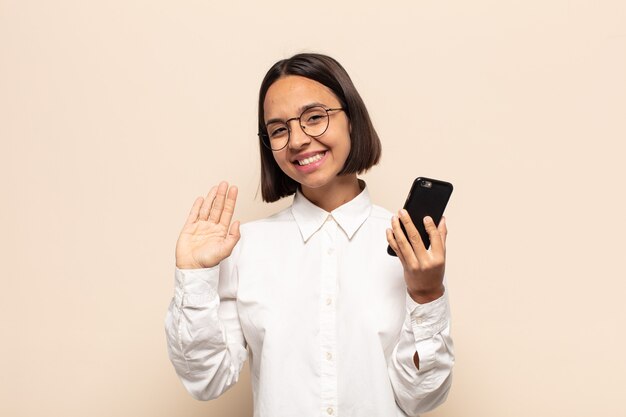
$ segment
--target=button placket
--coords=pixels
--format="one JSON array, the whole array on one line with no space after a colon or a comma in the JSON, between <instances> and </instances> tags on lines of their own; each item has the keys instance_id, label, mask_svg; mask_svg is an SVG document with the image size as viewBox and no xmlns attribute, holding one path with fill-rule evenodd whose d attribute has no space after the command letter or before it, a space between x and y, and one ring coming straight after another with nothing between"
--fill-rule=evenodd
<instances>
[{"instance_id":1,"label":"button placket","mask_svg":"<svg viewBox=\"0 0 626 417\"><path fill-rule=\"evenodd\" d=\"M327 415L335 415L337 411L337 374L336 363L332 360L335 356L336 346L336 299L337 277L337 261L335 247L338 227L335 221L329 216L323 227L322 256L321 284L320 315L320 346L321 372L321 406Z\"/></svg>"}]
</instances>

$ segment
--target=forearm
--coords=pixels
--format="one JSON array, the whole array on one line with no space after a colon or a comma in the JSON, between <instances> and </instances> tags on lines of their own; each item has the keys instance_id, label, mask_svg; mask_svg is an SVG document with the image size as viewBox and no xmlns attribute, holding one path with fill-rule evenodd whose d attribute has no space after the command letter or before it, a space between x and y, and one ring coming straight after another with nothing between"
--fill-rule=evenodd
<instances>
[{"instance_id":1,"label":"forearm","mask_svg":"<svg viewBox=\"0 0 626 417\"><path fill-rule=\"evenodd\" d=\"M188 391L197 399L207 400L219 396L237 381L240 370L247 356L238 322L234 300L225 299L222 304L216 290L217 270L204 270L184 271L176 270L176 293L171 303L166 316L165 324L169 355L177 373Z\"/></svg>"},{"instance_id":2,"label":"forearm","mask_svg":"<svg viewBox=\"0 0 626 417\"><path fill-rule=\"evenodd\" d=\"M428 305L423 305L416 307L407 300L407 310L411 304L412 310L407 312L407 317L403 326L398 344L393 353L388 366L390 378L397 402L407 415L416 415L433 409L444 401L450 388L452 368L454 361L453 349L449 323L449 310L446 298L441 298Z\"/></svg>"}]
</instances>

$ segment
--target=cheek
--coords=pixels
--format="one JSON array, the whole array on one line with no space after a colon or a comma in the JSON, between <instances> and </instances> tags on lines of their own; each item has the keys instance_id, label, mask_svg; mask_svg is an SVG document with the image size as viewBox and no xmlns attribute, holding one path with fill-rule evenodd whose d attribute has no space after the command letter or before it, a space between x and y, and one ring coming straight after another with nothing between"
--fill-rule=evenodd
<instances>
[{"instance_id":1,"label":"cheek","mask_svg":"<svg viewBox=\"0 0 626 417\"><path fill-rule=\"evenodd\" d=\"M347 134L345 138L342 143L342 147L341 147L343 152L342 153L344 158L347 158L351 150L351 141L350 134Z\"/></svg>"},{"instance_id":2,"label":"cheek","mask_svg":"<svg viewBox=\"0 0 626 417\"><path fill-rule=\"evenodd\" d=\"M350 153L351 147L351 143L352 127L350 123L347 121L340 131L341 132L338 138L338 145L346 155Z\"/></svg>"},{"instance_id":3,"label":"cheek","mask_svg":"<svg viewBox=\"0 0 626 417\"><path fill-rule=\"evenodd\" d=\"M285 168L289 166L290 162L287 160L286 155L286 151L282 150L278 152L274 152L273 155L274 159L279 167L280 167L282 171L285 171Z\"/></svg>"}]
</instances>

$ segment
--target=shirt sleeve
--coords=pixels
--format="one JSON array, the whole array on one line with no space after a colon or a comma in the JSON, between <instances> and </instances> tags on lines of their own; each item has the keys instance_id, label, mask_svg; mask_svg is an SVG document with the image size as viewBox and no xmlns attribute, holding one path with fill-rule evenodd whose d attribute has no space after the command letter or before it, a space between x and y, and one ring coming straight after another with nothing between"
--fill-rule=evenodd
<instances>
[{"instance_id":1,"label":"shirt sleeve","mask_svg":"<svg viewBox=\"0 0 626 417\"><path fill-rule=\"evenodd\" d=\"M438 299L426 304L418 304L407 293L406 300L406 307L407 313L401 332L400 339L393 352L388 367L391 382L397 404L408 416L415 416L433 409L445 401L450 388L454 361L453 343L450 334L450 317L447 293ZM419 358L419 370L415 365L413 358L417 350Z\"/></svg>"},{"instance_id":2,"label":"shirt sleeve","mask_svg":"<svg viewBox=\"0 0 626 417\"><path fill-rule=\"evenodd\" d=\"M197 400L208 400L216 398L236 383L243 365L247 357L246 343L242 332L236 305L237 281L237 271L232 260L235 250L232 255L214 268L175 270L175 293L167 312L165 320L165 326L169 358L187 391Z\"/></svg>"}]
</instances>

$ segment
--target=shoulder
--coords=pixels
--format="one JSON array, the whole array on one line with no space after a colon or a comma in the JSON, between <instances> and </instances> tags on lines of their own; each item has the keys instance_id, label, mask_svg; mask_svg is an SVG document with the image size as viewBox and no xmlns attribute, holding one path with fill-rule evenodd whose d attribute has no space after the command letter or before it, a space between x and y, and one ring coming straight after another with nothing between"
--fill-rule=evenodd
<instances>
[{"instance_id":1,"label":"shoulder","mask_svg":"<svg viewBox=\"0 0 626 417\"><path fill-rule=\"evenodd\" d=\"M265 233L271 230L275 230L282 227L287 226L294 223L294 218L291 210L291 206L284 209L265 218L255 220L241 224L241 230L242 236L246 234L250 234Z\"/></svg>"},{"instance_id":2,"label":"shoulder","mask_svg":"<svg viewBox=\"0 0 626 417\"><path fill-rule=\"evenodd\" d=\"M277 251L290 236L299 235L296 223L291 211L291 207L286 208L265 218L255 220L242 224L240 228L240 239L236 246L234 253L236 254L233 262L240 264L248 261L261 259Z\"/></svg>"},{"instance_id":3,"label":"shoulder","mask_svg":"<svg viewBox=\"0 0 626 417\"><path fill-rule=\"evenodd\" d=\"M387 209L377 205L372 204L371 208L370 219L374 221L383 221L387 223L388 223L393 215L393 213L388 210Z\"/></svg>"}]
</instances>

